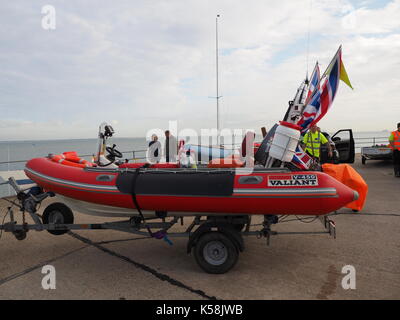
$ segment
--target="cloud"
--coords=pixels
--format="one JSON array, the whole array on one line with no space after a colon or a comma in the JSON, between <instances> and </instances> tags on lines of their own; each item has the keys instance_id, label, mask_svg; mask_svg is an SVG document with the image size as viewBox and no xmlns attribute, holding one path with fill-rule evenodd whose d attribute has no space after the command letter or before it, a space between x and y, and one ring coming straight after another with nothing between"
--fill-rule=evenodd
<instances>
[{"instance_id":1,"label":"cloud","mask_svg":"<svg viewBox=\"0 0 400 320\"><path fill-rule=\"evenodd\" d=\"M80 2L53 1L57 16L56 30L46 31L41 28L41 7L48 3L43 1L23 3L7 1L0 4L2 15L0 34L0 114L0 140L15 139L83 138L95 136L101 121L112 121L118 136L143 136L151 128L166 128L169 120L178 120L179 126L197 129L216 126L216 115L215 94L215 15L222 14L219 22L221 115L223 125L232 128L257 128L271 125L283 117L286 107L306 73L308 48L308 66L310 70L316 60L325 68L339 45L343 44L343 59L355 90L350 90L342 82L331 112L320 123L328 132L344 127L372 131L392 128L394 116L398 115L400 60L400 0L381 3L324 0L320 1L213 1L120 1L114 4L104 0Z\"/></svg>"}]
</instances>

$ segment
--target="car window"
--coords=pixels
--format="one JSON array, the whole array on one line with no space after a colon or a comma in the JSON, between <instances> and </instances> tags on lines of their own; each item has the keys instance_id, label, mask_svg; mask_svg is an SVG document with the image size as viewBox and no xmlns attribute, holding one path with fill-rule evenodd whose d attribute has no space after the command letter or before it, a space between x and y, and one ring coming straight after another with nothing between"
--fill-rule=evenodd
<instances>
[{"instance_id":1,"label":"car window","mask_svg":"<svg viewBox=\"0 0 400 320\"><path fill-rule=\"evenodd\" d=\"M333 141L346 141L350 140L350 132L346 130L347 131L341 131L336 134L332 137Z\"/></svg>"}]
</instances>

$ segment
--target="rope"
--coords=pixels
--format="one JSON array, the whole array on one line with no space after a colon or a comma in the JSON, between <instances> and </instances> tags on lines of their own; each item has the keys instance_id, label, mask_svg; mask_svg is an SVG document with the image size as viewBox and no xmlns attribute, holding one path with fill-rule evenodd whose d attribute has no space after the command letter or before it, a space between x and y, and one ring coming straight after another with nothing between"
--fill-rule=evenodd
<instances>
[{"instance_id":1,"label":"rope","mask_svg":"<svg viewBox=\"0 0 400 320\"><path fill-rule=\"evenodd\" d=\"M140 172L140 169L145 167L147 165L143 165L145 166L140 167L135 170L134 176L132 184L132 198L137 210L138 211L141 218L146 227L147 230L150 236L153 237L153 234L150 228L147 224L144 216L138 203L135 190L136 188L136 184L137 178Z\"/></svg>"},{"instance_id":2,"label":"rope","mask_svg":"<svg viewBox=\"0 0 400 320\"><path fill-rule=\"evenodd\" d=\"M1 224L4 225L4 222L7 216L8 216L12 209L12 205L11 207L8 207L7 210L6 214L5 214ZM4 230L2 228L0 231L0 240L1 240L3 233Z\"/></svg>"},{"instance_id":3,"label":"rope","mask_svg":"<svg viewBox=\"0 0 400 320\"><path fill-rule=\"evenodd\" d=\"M146 222L145 218L142 212L137 199L135 190L136 188L136 184L138 175L140 174L140 170L143 168L147 168L150 164L146 164L141 167L137 168L136 167L132 184L132 198L138 212L149 234L152 238L161 239L162 239L170 245L172 245L172 243L167 236L167 234L166 230L160 230L154 233L152 231Z\"/></svg>"}]
</instances>

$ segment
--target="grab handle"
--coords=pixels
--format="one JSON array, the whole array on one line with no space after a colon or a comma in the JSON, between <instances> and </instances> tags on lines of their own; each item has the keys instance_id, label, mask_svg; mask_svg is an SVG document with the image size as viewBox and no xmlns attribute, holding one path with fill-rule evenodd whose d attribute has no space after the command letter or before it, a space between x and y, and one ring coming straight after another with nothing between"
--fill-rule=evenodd
<instances>
[{"instance_id":1,"label":"grab handle","mask_svg":"<svg viewBox=\"0 0 400 320\"><path fill-rule=\"evenodd\" d=\"M99 175L96 177L96 181L108 182L112 181L115 177L114 175Z\"/></svg>"},{"instance_id":2,"label":"grab handle","mask_svg":"<svg viewBox=\"0 0 400 320\"><path fill-rule=\"evenodd\" d=\"M263 181L263 177L259 176L243 176L239 178L239 183L242 184L258 184L262 182Z\"/></svg>"}]
</instances>

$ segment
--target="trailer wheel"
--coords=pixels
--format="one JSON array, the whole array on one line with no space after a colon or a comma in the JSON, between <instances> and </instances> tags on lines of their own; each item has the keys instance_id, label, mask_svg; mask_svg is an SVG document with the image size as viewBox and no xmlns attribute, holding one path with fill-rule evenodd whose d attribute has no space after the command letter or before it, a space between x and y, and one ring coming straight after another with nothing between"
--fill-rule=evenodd
<instances>
[{"instance_id":1,"label":"trailer wheel","mask_svg":"<svg viewBox=\"0 0 400 320\"><path fill-rule=\"evenodd\" d=\"M71 209L62 203L53 203L48 206L44 211L42 217L43 224L73 224L74 218ZM46 230L50 233L54 235L60 235L65 234L69 230Z\"/></svg>"},{"instance_id":2,"label":"trailer wheel","mask_svg":"<svg viewBox=\"0 0 400 320\"><path fill-rule=\"evenodd\" d=\"M219 232L209 232L202 235L198 240L195 246L194 255L197 263L206 273L219 274L225 273L231 269L237 262L239 253L234 243L225 235Z\"/></svg>"},{"instance_id":3,"label":"trailer wheel","mask_svg":"<svg viewBox=\"0 0 400 320\"><path fill-rule=\"evenodd\" d=\"M366 159L363 155L361 159L362 160L362 164L365 165L366 163Z\"/></svg>"}]
</instances>

